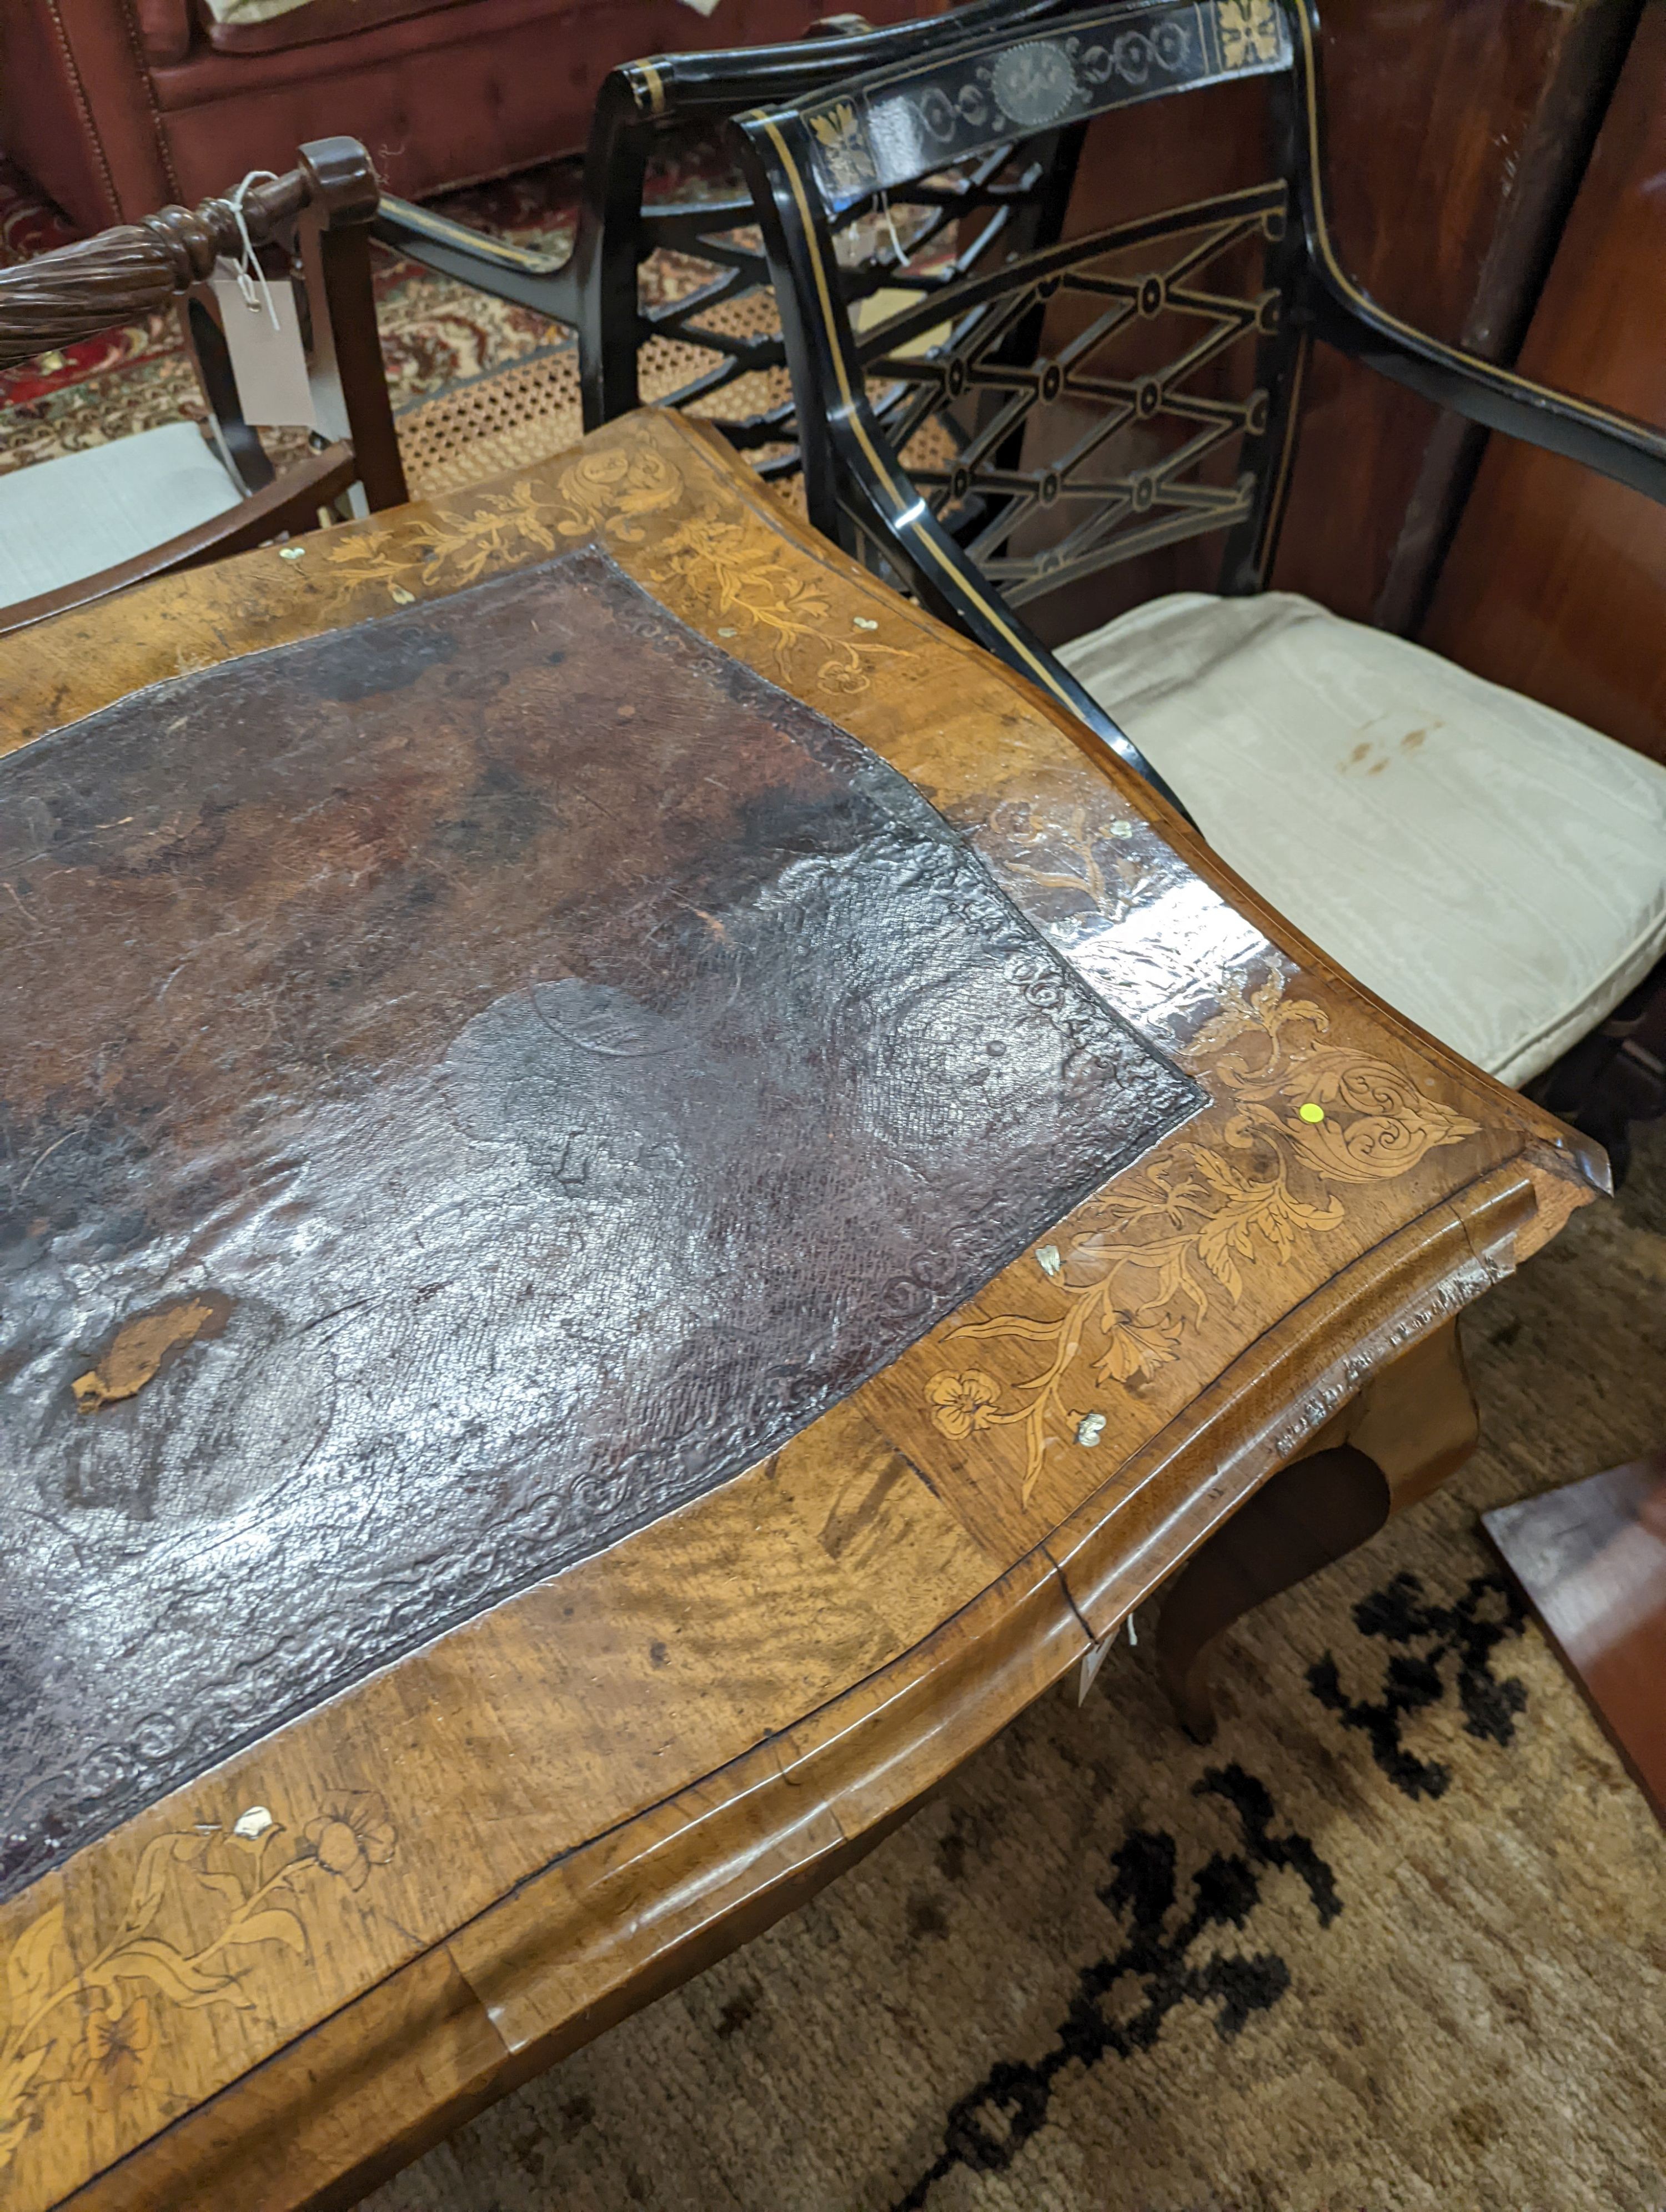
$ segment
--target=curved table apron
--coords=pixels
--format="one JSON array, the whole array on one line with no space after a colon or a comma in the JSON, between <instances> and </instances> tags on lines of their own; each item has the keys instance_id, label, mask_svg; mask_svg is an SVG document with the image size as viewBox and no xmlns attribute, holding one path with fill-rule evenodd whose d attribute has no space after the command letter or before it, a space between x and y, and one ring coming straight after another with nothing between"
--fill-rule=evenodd
<instances>
[{"instance_id":1,"label":"curved table apron","mask_svg":"<svg viewBox=\"0 0 1666 2212\"><path fill-rule=\"evenodd\" d=\"M0 2045L0 2201L15 2209L344 2205L458 2120L755 1932L839 1871L1181 1567L1164 1662L1189 1723L1207 1725L1201 1650L1214 1626L1439 1480L1474 1440L1454 1319L1603 1185L1601 1157L1374 1000L1233 878L1166 809L1037 695L818 539L696 425L644 413L526 472L143 588L0 644L0 1006L9 1030L0 1419L11 1464L0 1599L6 2021ZM1285 1469L1300 1474L1295 1551L1266 1536Z\"/></svg>"}]
</instances>

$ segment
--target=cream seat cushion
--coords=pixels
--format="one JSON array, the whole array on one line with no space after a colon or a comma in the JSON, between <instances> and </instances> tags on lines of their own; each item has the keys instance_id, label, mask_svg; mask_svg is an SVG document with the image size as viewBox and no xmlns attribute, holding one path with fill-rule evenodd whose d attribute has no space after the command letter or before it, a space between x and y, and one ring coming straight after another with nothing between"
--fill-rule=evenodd
<instances>
[{"instance_id":1,"label":"cream seat cushion","mask_svg":"<svg viewBox=\"0 0 1666 2212\"><path fill-rule=\"evenodd\" d=\"M1513 1086L1524 1085L1605 1017L1666 950L1666 769L1587 727L1392 635L1339 618L1301 596L1274 592L1243 599L1177 593L1147 604L1061 648L1059 657L1138 744L1184 801L1209 843L1264 896L1362 982L1467 1058Z\"/></svg>"},{"instance_id":2,"label":"cream seat cushion","mask_svg":"<svg viewBox=\"0 0 1666 2212\"><path fill-rule=\"evenodd\" d=\"M183 421L67 454L0 477L0 608L51 592L150 550L239 504L240 491L195 424Z\"/></svg>"}]
</instances>

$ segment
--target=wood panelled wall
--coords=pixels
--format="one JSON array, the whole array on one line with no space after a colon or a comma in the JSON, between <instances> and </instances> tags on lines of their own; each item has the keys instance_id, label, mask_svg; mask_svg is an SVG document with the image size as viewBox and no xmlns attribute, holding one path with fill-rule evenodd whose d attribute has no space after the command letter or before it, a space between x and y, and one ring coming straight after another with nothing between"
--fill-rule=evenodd
<instances>
[{"instance_id":1,"label":"wood panelled wall","mask_svg":"<svg viewBox=\"0 0 1666 2212\"><path fill-rule=\"evenodd\" d=\"M1337 0L1324 10L1323 57L1329 107L1329 192L1340 249L1357 282L1395 314L1492 359L1510 360L1519 346L1636 21L1636 0ZM1402 632L1414 626L1479 449L1460 422L1324 349L1313 361L1292 497L1274 582L1322 599L1337 611Z\"/></svg>"},{"instance_id":2,"label":"wood panelled wall","mask_svg":"<svg viewBox=\"0 0 1666 2212\"><path fill-rule=\"evenodd\" d=\"M1520 343L1636 20L1639 0L1332 0L1323 9L1322 50L1329 113L1329 198L1340 246L1353 272L1383 305L1442 337L1507 361ZM1312 364L1290 503L1273 584L1316 597L1340 613L1403 631L1415 626L1479 448L1436 410L1361 368L1324 352ZM1257 180L1268 174L1269 106L1262 86L1246 83L1122 112L1091 136L1072 208L1072 230L1085 230ZM1220 546L1213 540L1167 550L1098 580L1091 609L1072 604L1037 626L1065 636L1164 590L1216 588Z\"/></svg>"},{"instance_id":3,"label":"wood panelled wall","mask_svg":"<svg viewBox=\"0 0 1666 2212\"><path fill-rule=\"evenodd\" d=\"M1464 665L1556 706L1655 758L1666 762L1666 508L1569 463L1493 438L1441 577L1423 641ZM1666 0L1649 0L1520 357L1524 372L1666 428Z\"/></svg>"}]
</instances>

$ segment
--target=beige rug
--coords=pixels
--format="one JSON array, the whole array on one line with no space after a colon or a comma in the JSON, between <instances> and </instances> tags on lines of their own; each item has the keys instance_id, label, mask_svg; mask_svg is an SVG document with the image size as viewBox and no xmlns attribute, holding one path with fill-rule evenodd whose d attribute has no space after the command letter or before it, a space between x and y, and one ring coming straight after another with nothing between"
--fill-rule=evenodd
<instances>
[{"instance_id":1,"label":"beige rug","mask_svg":"<svg viewBox=\"0 0 1666 2212\"><path fill-rule=\"evenodd\" d=\"M1635 1455L1666 1434L1666 1130L1653 1130L1619 1203L1594 1210L1471 1316L1468 1339L1490 1440L1459 1480L1354 1559L1258 1614L1221 1655L1223 1728L1207 1752L1177 1735L1151 1680L1148 1645L1118 1648L1085 1709L1056 1691L968 1765L943 1797L797 1917L502 2104L367 2201L374 2212L1662 2212L1666 2197L1666 1842L1535 1630L1512 1605L1475 1527L1479 1510Z\"/></svg>"}]
</instances>

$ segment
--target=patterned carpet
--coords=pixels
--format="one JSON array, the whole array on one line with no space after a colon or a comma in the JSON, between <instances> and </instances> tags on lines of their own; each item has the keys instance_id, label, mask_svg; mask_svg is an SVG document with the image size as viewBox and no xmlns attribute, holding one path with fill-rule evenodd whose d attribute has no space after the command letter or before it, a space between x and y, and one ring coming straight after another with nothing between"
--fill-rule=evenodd
<instances>
[{"instance_id":1,"label":"patterned carpet","mask_svg":"<svg viewBox=\"0 0 1666 2212\"><path fill-rule=\"evenodd\" d=\"M575 339L567 327L424 269L374 245L373 278L382 351L412 495L453 489L560 450L581 434ZM0 410L5 426L0 473L204 412L172 316L161 315L0 373ZM558 253L572 243L581 183L579 161L569 160L442 197L434 204L472 228ZM0 159L0 266L47 251L76 235L15 169ZM645 187L650 201L733 192L736 181L709 143L672 139L650 165ZM661 399L717 364L716 354L656 337L638 358L643 400ZM660 250L641 268L641 298L650 306L683 296L713 276L712 265ZM693 403L694 414L766 407L787 396L784 371L745 378L721 396ZM749 334L776 325L767 302L727 303L712 319ZM262 442L281 469L306 450L303 432L264 432ZM783 495L798 503L802 488L793 483ZM897 234L894 212L885 234Z\"/></svg>"},{"instance_id":2,"label":"patterned carpet","mask_svg":"<svg viewBox=\"0 0 1666 2212\"><path fill-rule=\"evenodd\" d=\"M1471 1316L1468 1340L1489 1432L1483 1450L1448 1490L1233 1633L1218 1664L1223 1726L1207 1751L1177 1734L1151 1677L1149 1638L1109 1660L1085 1707L1056 1691L1006 1731L904 1829L793 1919L491 2110L366 2202L372 2212L1658 2212L1666 2203L1666 1841L1479 1537L1478 1510L1634 1455L1666 1433L1666 1129L1657 1126L1619 1202L1594 1208Z\"/></svg>"}]
</instances>

